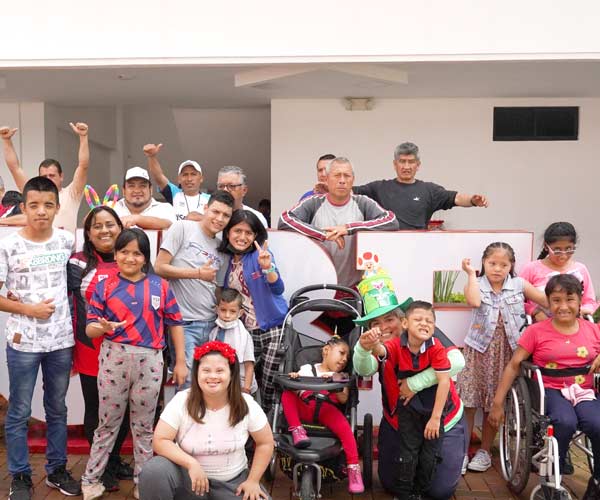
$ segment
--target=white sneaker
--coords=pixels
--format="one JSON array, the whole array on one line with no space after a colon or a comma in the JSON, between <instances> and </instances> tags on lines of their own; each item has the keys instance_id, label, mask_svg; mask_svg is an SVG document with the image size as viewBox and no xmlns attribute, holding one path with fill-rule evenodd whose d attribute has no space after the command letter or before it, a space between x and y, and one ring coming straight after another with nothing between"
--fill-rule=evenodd
<instances>
[{"instance_id":1,"label":"white sneaker","mask_svg":"<svg viewBox=\"0 0 600 500\"><path fill-rule=\"evenodd\" d=\"M97 483L86 484L82 484L82 490L83 500L95 500L99 499L103 496L105 492L105 488L101 482L95 482Z\"/></svg>"},{"instance_id":2,"label":"white sneaker","mask_svg":"<svg viewBox=\"0 0 600 500\"><path fill-rule=\"evenodd\" d=\"M476 453L472 460L468 463L468 470L472 471L483 472L488 470L492 465L491 457L488 452L480 448Z\"/></svg>"},{"instance_id":3,"label":"white sneaker","mask_svg":"<svg viewBox=\"0 0 600 500\"><path fill-rule=\"evenodd\" d=\"M469 465L469 460L468 455L465 455L463 461L461 471L461 475L465 475L467 471L468 463Z\"/></svg>"}]
</instances>

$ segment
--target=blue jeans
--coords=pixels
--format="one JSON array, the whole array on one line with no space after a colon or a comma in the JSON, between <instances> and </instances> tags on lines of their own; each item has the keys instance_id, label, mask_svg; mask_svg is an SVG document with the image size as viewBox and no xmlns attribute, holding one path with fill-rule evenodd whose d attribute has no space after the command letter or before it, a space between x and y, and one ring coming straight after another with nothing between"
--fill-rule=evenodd
<instances>
[{"instance_id":1,"label":"blue jeans","mask_svg":"<svg viewBox=\"0 0 600 500\"><path fill-rule=\"evenodd\" d=\"M183 387L179 387L180 390L189 388L191 384L191 373L193 361L194 348L205 343L209 340L209 335L211 331L215 326L215 321L197 321L185 321L183 325L184 331L185 346L186 364L189 371L187 380Z\"/></svg>"},{"instance_id":2,"label":"blue jeans","mask_svg":"<svg viewBox=\"0 0 600 500\"><path fill-rule=\"evenodd\" d=\"M6 345L6 353L9 377L9 403L5 423L5 428L8 463L8 469L11 475L22 473L31 474L27 441L28 421L31 415L31 403L39 369L41 364L44 393L43 398L47 427L46 471L49 475L58 467L67 463L67 410L65 399L69 383L73 348L62 349L50 352L38 353L20 352Z\"/></svg>"}]
</instances>

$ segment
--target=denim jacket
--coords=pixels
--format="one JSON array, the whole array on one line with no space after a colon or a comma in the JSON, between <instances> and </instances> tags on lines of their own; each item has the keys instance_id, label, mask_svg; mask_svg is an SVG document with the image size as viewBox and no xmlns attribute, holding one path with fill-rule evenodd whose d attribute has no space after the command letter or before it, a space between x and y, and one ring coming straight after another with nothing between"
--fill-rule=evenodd
<instances>
[{"instance_id":1,"label":"denim jacket","mask_svg":"<svg viewBox=\"0 0 600 500\"><path fill-rule=\"evenodd\" d=\"M524 280L518 277L512 278L507 276L500 293L494 292L486 276L478 278L480 287L481 303L479 307L473 309L472 318L470 328L464 342L468 346L483 354L491 343L498 321L498 312L502 314L506 334L511 348L515 350L521 334L520 330L525 322L524 295Z\"/></svg>"}]
</instances>

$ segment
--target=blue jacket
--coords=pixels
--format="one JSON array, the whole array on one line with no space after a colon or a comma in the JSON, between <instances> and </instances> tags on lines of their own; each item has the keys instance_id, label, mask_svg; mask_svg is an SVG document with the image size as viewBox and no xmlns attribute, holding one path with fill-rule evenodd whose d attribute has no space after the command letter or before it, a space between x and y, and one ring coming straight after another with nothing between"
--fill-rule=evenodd
<instances>
[{"instance_id":1,"label":"blue jacket","mask_svg":"<svg viewBox=\"0 0 600 500\"><path fill-rule=\"evenodd\" d=\"M278 271L278 279L273 283L269 283L265 275L263 274L258 262L258 250L249 253L243 254L242 259L243 276L248 288L254 305L256 318L260 328L264 330L279 326L283 323L285 317L288 311L288 307L286 299L282 295L284 291L284 284ZM229 262L224 280L225 286L227 286L229 274L233 264L233 257ZM272 257L273 266L275 264L274 257Z\"/></svg>"},{"instance_id":2,"label":"blue jacket","mask_svg":"<svg viewBox=\"0 0 600 500\"><path fill-rule=\"evenodd\" d=\"M513 352L517 348L517 344L521 334L521 328L525 322L524 295L524 278L507 276L500 293L496 294L486 276L479 278L481 301L480 307L473 310L470 329L464 341L466 345L484 354L492 340L498 320L498 314L502 313L506 335Z\"/></svg>"}]
</instances>

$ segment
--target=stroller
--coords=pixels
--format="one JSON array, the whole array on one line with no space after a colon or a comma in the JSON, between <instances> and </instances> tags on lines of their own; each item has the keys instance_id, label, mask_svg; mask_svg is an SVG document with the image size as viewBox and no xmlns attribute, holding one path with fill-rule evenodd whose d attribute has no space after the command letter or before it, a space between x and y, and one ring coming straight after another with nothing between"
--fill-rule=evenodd
<instances>
[{"instance_id":1,"label":"stroller","mask_svg":"<svg viewBox=\"0 0 600 500\"><path fill-rule=\"evenodd\" d=\"M322 284L305 287L295 292L290 299L290 310L285 319L280 341L282 360L275 382L278 391L289 390L310 390L317 401L316 412L328 397L318 391L339 392L348 386L350 390L347 402L340 407L348 420L355 437L358 438L357 415L358 395L357 378L352 372L352 355L345 371L351 375L347 378L335 378L324 379L309 377L289 378L288 373L297 371L303 364L314 364L321 361L323 342L304 335L294 329L294 316L307 311L336 311L350 314L354 319L362 314L362 299L356 291L337 285ZM321 484L340 481L346 478L345 457L340 441L329 429L318 424L303 424L311 439L311 445L303 449L295 448L280 403L276 403L270 418L277 448L266 474L273 481L278 463L280 467L293 481L294 493L302 500L312 500L320 498ZM370 488L372 483L372 439L373 427L371 414L365 414L362 430L362 444L359 448L363 458L363 482L366 488ZM333 290L346 292L352 298L342 299L310 298L305 294L319 290ZM356 327L345 339L352 350L361 333L360 327Z\"/></svg>"}]
</instances>

